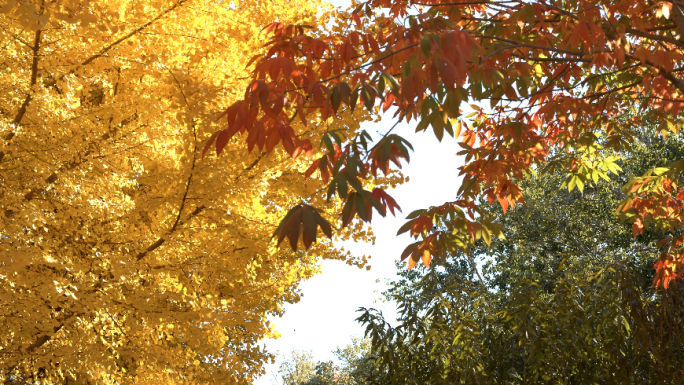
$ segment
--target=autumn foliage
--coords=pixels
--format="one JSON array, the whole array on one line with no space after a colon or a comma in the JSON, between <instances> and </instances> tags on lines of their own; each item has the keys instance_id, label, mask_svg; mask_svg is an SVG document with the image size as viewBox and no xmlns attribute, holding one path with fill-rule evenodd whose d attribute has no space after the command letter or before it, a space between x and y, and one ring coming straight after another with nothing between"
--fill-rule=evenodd
<instances>
[{"instance_id":1,"label":"autumn foliage","mask_svg":"<svg viewBox=\"0 0 684 385\"><path fill-rule=\"evenodd\" d=\"M309 164L280 153L247 153L241 145L218 136L224 156L201 156L204 144L222 125L215 120L249 85L246 63L265 43L261 29L274 20L315 26L329 15L329 9L317 1L254 2L168 0L132 1L0 1L0 380L5 383L96 383L100 384L251 383L273 355L263 349L262 339L279 335L267 319L281 313L285 303L299 301L298 283L316 273L319 257L342 259L357 266L365 262L334 249L330 241L319 242L305 255L277 249L269 239L287 210L323 187L322 182L302 177ZM364 116L358 112L354 118L325 127L312 118L307 129L317 140L329 126L344 135L353 136ZM325 218L342 208L315 195L308 201L323 210ZM368 234L357 228L337 235L363 237Z\"/></svg>"},{"instance_id":2,"label":"autumn foliage","mask_svg":"<svg viewBox=\"0 0 684 385\"><path fill-rule=\"evenodd\" d=\"M660 135L679 131L684 83L679 77L684 51L684 11L678 1L604 0L502 0L482 1L460 0L371 0L355 4L334 26L322 32L303 25L275 22L265 29L272 39L267 43L268 53L253 57L253 78L242 99L228 107L226 128L210 140L219 151L224 144L218 138L241 134L248 147L270 151L280 144L294 158L318 144L299 140L291 122L299 120L305 127L312 118L335 120L340 113L364 108L371 114L391 112L397 120L414 122L417 131L431 129L440 141L446 134L458 138L466 163L461 169L463 181L456 200L412 214L406 229L418 240L403 253L411 268L421 260L428 265L433 257L446 258L456 247L466 251L476 240L500 235L500 227L481 209L480 199L500 203L504 210L523 202L518 182L531 172L561 170L567 173L566 187L581 189L619 171L620 153L628 149L638 127L657 127ZM306 176L315 172L351 209L342 214L345 225L354 213L369 222L371 207L385 215L382 205L359 182L374 179L379 169L386 173L393 163L407 162L409 145L394 131L368 145L363 133L326 149L312 164ZM648 225L673 234L663 242L663 252L657 265L655 283L665 288L683 269L682 237L677 231L683 223L679 177L683 167L678 163L661 168L631 182L624 191L629 195L618 209L633 224L635 237Z\"/></svg>"},{"instance_id":3,"label":"autumn foliage","mask_svg":"<svg viewBox=\"0 0 684 385\"><path fill-rule=\"evenodd\" d=\"M348 12L334 12L318 1L259 1L129 0L88 1L0 0L0 197L0 299L0 376L6 382L73 382L132 383L205 382L246 383L259 374L261 364L270 357L257 342L274 334L265 317L282 312L283 303L297 301L296 283L316 273L316 257L349 258L333 248L330 237L371 239L363 223L401 209L386 188L401 181L395 170L410 160L411 145L393 128L378 138L359 129L360 121L385 113L414 124L417 131L431 130L439 140L452 135L460 144L462 184L455 200L409 214L407 224L399 230L416 238L403 254L410 267L445 258L502 234L502 227L483 209L482 202L498 202L505 211L523 202L520 183L529 173L564 172L568 190L581 189L620 171L620 156L643 127L655 128L660 136L679 132L683 107L684 5L678 1L608 0L373 0L355 3ZM632 179L624 188L625 199L616 211L632 224L634 237L650 228L664 232L654 282L666 288L684 269L682 163L674 162ZM286 240L291 250L275 248ZM309 253L297 251L300 241Z\"/></svg>"}]
</instances>

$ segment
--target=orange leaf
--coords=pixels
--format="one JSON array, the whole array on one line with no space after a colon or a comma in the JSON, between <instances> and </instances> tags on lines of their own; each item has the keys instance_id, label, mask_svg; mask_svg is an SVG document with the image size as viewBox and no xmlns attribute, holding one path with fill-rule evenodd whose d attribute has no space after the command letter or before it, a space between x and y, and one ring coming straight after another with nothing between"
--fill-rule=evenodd
<instances>
[{"instance_id":1,"label":"orange leaf","mask_svg":"<svg viewBox=\"0 0 684 385\"><path fill-rule=\"evenodd\" d=\"M634 238L636 238L638 234L642 234L643 232L643 223L641 219L642 218L637 218L633 224L632 229L633 234Z\"/></svg>"}]
</instances>

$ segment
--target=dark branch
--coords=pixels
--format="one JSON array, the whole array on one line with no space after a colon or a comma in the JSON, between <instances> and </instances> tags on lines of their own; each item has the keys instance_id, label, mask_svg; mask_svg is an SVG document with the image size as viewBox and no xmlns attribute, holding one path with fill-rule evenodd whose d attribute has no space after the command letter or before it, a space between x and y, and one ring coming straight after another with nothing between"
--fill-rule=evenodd
<instances>
[{"instance_id":1,"label":"dark branch","mask_svg":"<svg viewBox=\"0 0 684 385\"><path fill-rule=\"evenodd\" d=\"M180 0L180 1L148 22L137 28L121 38L104 48L98 53L85 60L81 65L86 65L107 53L110 50L119 44L134 36L151 25L158 20L174 10L188 0Z\"/></svg>"}]
</instances>

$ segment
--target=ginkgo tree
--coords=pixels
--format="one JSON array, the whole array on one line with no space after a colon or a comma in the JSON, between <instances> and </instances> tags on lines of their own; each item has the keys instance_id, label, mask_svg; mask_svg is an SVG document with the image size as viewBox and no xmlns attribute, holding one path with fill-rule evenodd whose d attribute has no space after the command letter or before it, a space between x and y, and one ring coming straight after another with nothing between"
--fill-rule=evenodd
<instances>
[{"instance_id":1,"label":"ginkgo tree","mask_svg":"<svg viewBox=\"0 0 684 385\"><path fill-rule=\"evenodd\" d=\"M315 193L326 185L302 175L309 166L304 156L294 161L286 153L244 151L240 143L225 143L222 135L217 136L224 157L202 156L204 141L220 128L215 119L234 101L240 99L249 83L248 61L267 41L262 29L273 21L314 26L323 25L335 13L321 2L305 0L271 1L266 8L261 1L131 0L84 1L1 0L0 13L0 380L7 384L22 383L60 384L251 383L272 357L259 341L278 335L266 317L281 314L285 303L299 300L298 283L316 273L318 258L336 258L361 267L367 261L334 249L331 242L318 242L308 254L277 249L270 240L280 218L303 199L319 208L304 215L332 219L322 222L326 235L342 224L330 215L341 212L342 206ZM326 125L312 117L306 126L293 121L297 144L318 142L327 130L352 138L368 114L358 111ZM358 223L337 235L367 240L373 235ZM395 176L377 184L400 182Z\"/></svg>"},{"instance_id":2,"label":"ginkgo tree","mask_svg":"<svg viewBox=\"0 0 684 385\"><path fill-rule=\"evenodd\" d=\"M236 134L250 149L272 151L280 146L294 158L310 145L300 141L293 122L300 122L303 131L311 119L333 120L364 107L370 114L393 113L396 120L414 122L417 131L431 129L440 141L446 134L458 138L466 162L460 169L463 180L455 200L410 214L401 232L408 232L417 239L403 254L410 267L465 250L478 239L501 235L501 227L477 204L481 197L500 203L504 210L523 202L518 183L528 174L551 169L567 173L566 187L581 189L619 171L620 153L629 148L637 127L658 125L658 136L679 131L684 100L684 81L680 78L684 63L684 2L672 1L614 0L370 0L356 3L322 34L303 25L274 22L265 31L271 35L267 53L253 57L252 79L242 98L225 110L224 128L209 139L205 149L215 146L218 151ZM382 188L367 191L361 182L374 180L409 159L410 145L393 129L372 143L363 131L350 139L323 137L324 151L312 162L307 173L329 184L327 197L337 194L344 203L343 224L353 223L354 216L370 222L373 209L382 215L399 206ZM654 282L665 287L684 270L682 200L684 196L679 180L684 164L678 161L649 171L625 185L626 198L616 209L632 223L635 237L650 225L669 234L663 241ZM282 241L286 232L291 242L306 232L305 247L314 242L307 234L319 223L302 215L288 215L275 235Z\"/></svg>"}]
</instances>

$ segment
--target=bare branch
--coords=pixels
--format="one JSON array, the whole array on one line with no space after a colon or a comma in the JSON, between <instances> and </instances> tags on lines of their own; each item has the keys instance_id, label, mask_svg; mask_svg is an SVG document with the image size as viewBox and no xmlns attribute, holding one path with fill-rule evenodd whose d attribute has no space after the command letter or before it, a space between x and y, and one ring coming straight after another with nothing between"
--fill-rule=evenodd
<instances>
[{"instance_id":1,"label":"bare branch","mask_svg":"<svg viewBox=\"0 0 684 385\"><path fill-rule=\"evenodd\" d=\"M14 123L19 126L26 112L28 105L32 99L32 89L35 85L37 81L38 66L38 62L39 58L38 53L40 45L42 30L40 29L36 31L34 38L34 43L32 48L33 54L30 83L29 89L26 97L23 102L14 119ZM11 140L14 135L14 132L12 132L5 136L5 140Z\"/></svg>"}]
</instances>

